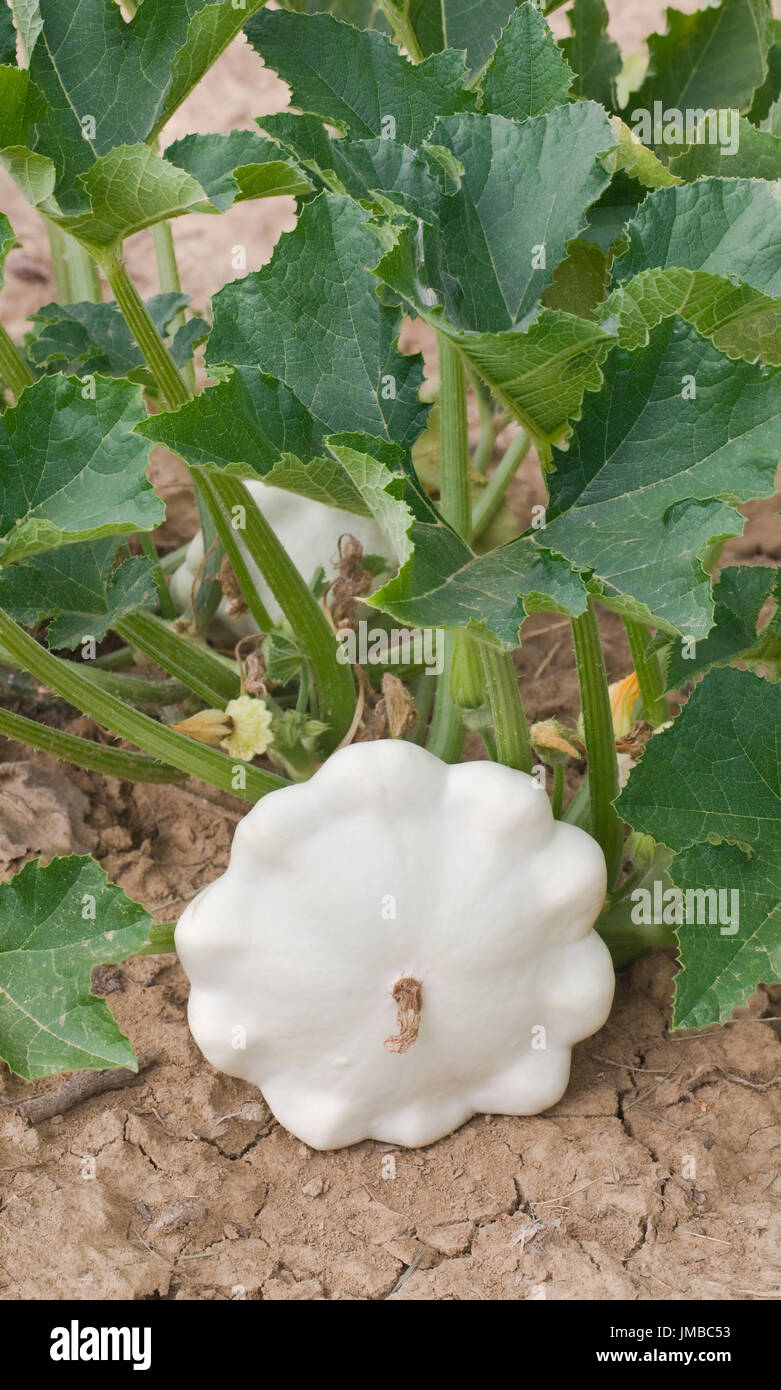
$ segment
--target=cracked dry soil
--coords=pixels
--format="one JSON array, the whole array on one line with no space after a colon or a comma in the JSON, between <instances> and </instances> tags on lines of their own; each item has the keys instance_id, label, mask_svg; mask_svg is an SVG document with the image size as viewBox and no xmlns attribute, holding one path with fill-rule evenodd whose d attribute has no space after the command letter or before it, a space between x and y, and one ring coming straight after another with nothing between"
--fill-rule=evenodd
<instances>
[{"instance_id":1,"label":"cracked dry soil","mask_svg":"<svg viewBox=\"0 0 781 1390\"><path fill-rule=\"evenodd\" d=\"M572 1084L563 1102L542 1117L476 1119L427 1150L405 1151L370 1142L332 1153L313 1152L276 1124L251 1085L216 1073L201 1059L185 1027L186 980L172 958L143 958L109 974L110 1001L139 1049L154 1051L157 1061L129 1088L90 1100L68 1114L31 1127L11 1107L0 1113L0 1298L345 1300L683 1299L768 1299L781 1294L779 1026L760 1017L780 1012L771 992L759 991L748 1018L705 1036L668 1037L666 1025L673 963L658 953L636 964L619 982L616 1007L606 1028L575 1050ZM5 1100L31 1091L15 1078L5 1080Z\"/></svg>"},{"instance_id":2,"label":"cracked dry soil","mask_svg":"<svg viewBox=\"0 0 781 1390\"><path fill-rule=\"evenodd\" d=\"M95 980L138 1052L155 1058L134 1084L87 1100L67 1113L32 1125L15 1109L16 1102L58 1085L56 1078L29 1087L0 1066L0 1300L77 1298L327 1300L772 1299L781 1297L781 988L759 991L739 1021L698 1036L667 1033L674 962L658 952L620 976L613 1015L601 1033L575 1049L569 1092L555 1109L533 1118L480 1117L426 1150L404 1151L369 1142L335 1153L314 1153L275 1124L254 1087L214 1072L191 1041L186 1026L187 981L173 957L151 957L99 971ZM241 806L205 787L132 787L68 768L0 740L0 790L6 807L0 826L0 877L6 878L34 855L95 852L110 876L165 921L179 914L188 898L224 868ZM292 203L284 199L241 206L221 219L188 217L174 229L183 277L197 308L230 275L231 247L246 244L249 269L266 261L281 231L293 225ZM285 88L238 42L228 51L172 123L171 139L193 130L250 128L252 116L284 106ZM567 627L548 617L529 625L518 661L529 717L572 717L578 705ZM9 256L3 318L20 333L25 315L54 296L42 227L0 176L0 196L23 244ZM191 491L183 468L157 450L151 473L169 508L162 541L175 546L196 528ZM727 563L779 562L781 546L774 504L750 506L747 535L729 546ZM613 34L629 49L662 18L662 0L623 0L611 6ZM619 626L607 616L603 624L611 680L627 674L631 664ZM147 233L130 245L130 268L145 294L157 289ZM539 479L525 468L510 495L519 516L539 497ZM95 726L52 708L24 711L95 737Z\"/></svg>"}]
</instances>

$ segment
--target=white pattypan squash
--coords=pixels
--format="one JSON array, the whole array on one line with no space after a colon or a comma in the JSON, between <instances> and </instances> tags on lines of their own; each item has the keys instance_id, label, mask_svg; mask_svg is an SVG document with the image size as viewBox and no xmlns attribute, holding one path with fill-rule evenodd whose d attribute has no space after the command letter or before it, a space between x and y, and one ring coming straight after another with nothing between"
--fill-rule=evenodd
<instances>
[{"instance_id":1,"label":"white pattypan squash","mask_svg":"<svg viewBox=\"0 0 781 1390\"><path fill-rule=\"evenodd\" d=\"M390 740L353 745L337 753L307 782L271 793L257 804L236 829L228 870L188 906L176 929L176 948L190 981L189 1024L198 1046L215 1067L256 1083L280 1123L314 1149L336 1148L370 1138L407 1147L436 1141L478 1112L531 1115L557 1103L568 1085L572 1045L600 1028L611 1007L615 979L608 950L592 926L603 904L607 877L601 849L587 833L553 818L548 798L533 777L490 762L447 765L414 744Z\"/></svg>"},{"instance_id":2,"label":"white pattypan squash","mask_svg":"<svg viewBox=\"0 0 781 1390\"><path fill-rule=\"evenodd\" d=\"M333 563L337 556L339 536L348 533L356 537L367 554L382 555L396 568L397 560L388 540L373 519L362 517L266 484L259 480L247 480L244 484L272 527L293 562L308 582L319 566L323 567L328 578L332 577ZM200 571L204 556L203 536L200 530L190 543L183 562L171 577L170 588L178 613L189 612L193 584ZM223 633L228 641L235 641L257 630L250 614L231 616L223 599L217 609L215 630ZM277 623L281 616L279 605L255 565L250 560L249 567L261 598L272 620Z\"/></svg>"}]
</instances>

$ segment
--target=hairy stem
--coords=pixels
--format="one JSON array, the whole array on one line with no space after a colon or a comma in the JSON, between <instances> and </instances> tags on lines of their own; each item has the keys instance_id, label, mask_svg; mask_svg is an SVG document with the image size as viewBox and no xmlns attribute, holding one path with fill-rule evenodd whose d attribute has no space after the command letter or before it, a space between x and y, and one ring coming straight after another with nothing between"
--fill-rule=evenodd
<instances>
[{"instance_id":1,"label":"hairy stem","mask_svg":"<svg viewBox=\"0 0 781 1390\"><path fill-rule=\"evenodd\" d=\"M105 728L180 771L252 802L288 782L270 773L241 763L242 777L237 777L237 766L230 757L164 726L98 687L81 673L75 663L64 661L50 654L0 609L0 641L15 659L45 685Z\"/></svg>"},{"instance_id":2,"label":"hairy stem","mask_svg":"<svg viewBox=\"0 0 781 1390\"><path fill-rule=\"evenodd\" d=\"M377 0L378 7L390 25L392 30L395 41L406 49L411 62L418 64L424 56L413 27L405 11L400 9L390 0Z\"/></svg>"},{"instance_id":3,"label":"hairy stem","mask_svg":"<svg viewBox=\"0 0 781 1390\"><path fill-rule=\"evenodd\" d=\"M192 390L174 362L122 260L121 250L107 252L100 263L118 306L166 402L171 409L177 409L192 398Z\"/></svg>"},{"instance_id":4,"label":"hairy stem","mask_svg":"<svg viewBox=\"0 0 781 1390\"><path fill-rule=\"evenodd\" d=\"M160 610L163 617L172 620L176 618L176 611L170 591L160 564L160 560L151 537L147 532L138 532L137 539L144 556L151 560L154 567L154 576Z\"/></svg>"},{"instance_id":5,"label":"hairy stem","mask_svg":"<svg viewBox=\"0 0 781 1390\"><path fill-rule=\"evenodd\" d=\"M45 219L48 234L58 302L64 305L82 302L100 302L102 298L101 282L97 265L83 247L56 224Z\"/></svg>"},{"instance_id":6,"label":"hairy stem","mask_svg":"<svg viewBox=\"0 0 781 1390\"><path fill-rule=\"evenodd\" d=\"M462 537L469 539L471 524L469 486L469 460L466 387L462 361L458 349L441 333L438 338L440 374L441 458L441 486L440 509L444 517Z\"/></svg>"},{"instance_id":7,"label":"hairy stem","mask_svg":"<svg viewBox=\"0 0 781 1390\"><path fill-rule=\"evenodd\" d=\"M445 520L464 537L468 536L471 523L468 483L469 463L465 377L462 362L456 348L442 335L438 335L440 363L441 471L440 509ZM454 763L459 760L463 746L465 731L459 710L452 697L450 686L450 670L456 645L454 633L444 632L444 670L438 677L433 713L426 742L427 749L446 762Z\"/></svg>"},{"instance_id":8,"label":"hairy stem","mask_svg":"<svg viewBox=\"0 0 781 1390\"><path fill-rule=\"evenodd\" d=\"M459 712L450 692L449 674L455 643L454 632L444 631L444 668L442 673L436 677L436 689L433 712L425 745L430 752L446 763L455 763L459 761L464 743L465 731Z\"/></svg>"},{"instance_id":9,"label":"hairy stem","mask_svg":"<svg viewBox=\"0 0 781 1390\"><path fill-rule=\"evenodd\" d=\"M162 293L180 293L182 288L172 230L170 222L164 221L154 225L152 230L156 256L160 289ZM192 393L195 393L195 372L194 363L190 359L182 369L182 373ZM172 320L170 326L171 336L187 321L186 310L182 309Z\"/></svg>"},{"instance_id":10,"label":"hairy stem","mask_svg":"<svg viewBox=\"0 0 781 1390\"><path fill-rule=\"evenodd\" d=\"M211 488L208 474L202 472L196 476L199 491L206 505L224 550L236 576L242 595L257 626L259 632L268 633L273 625L272 620L258 592L246 562L245 556L238 542L237 534L230 521L220 505L216 495Z\"/></svg>"},{"instance_id":11,"label":"hairy stem","mask_svg":"<svg viewBox=\"0 0 781 1390\"><path fill-rule=\"evenodd\" d=\"M484 642L481 646L481 655L496 739L496 749L498 761L507 766L530 774L533 766L533 756L527 723L511 654L502 651Z\"/></svg>"},{"instance_id":12,"label":"hairy stem","mask_svg":"<svg viewBox=\"0 0 781 1390\"><path fill-rule=\"evenodd\" d=\"M553 789L552 808L554 819L558 820L562 818L563 803L565 782L564 763L557 763L554 767L554 780Z\"/></svg>"},{"instance_id":13,"label":"hairy stem","mask_svg":"<svg viewBox=\"0 0 781 1390\"><path fill-rule=\"evenodd\" d=\"M168 783L184 779L186 774L142 753L107 747L95 741L75 736L47 726L37 721L0 709L0 734L75 765L126 780L156 783Z\"/></svg>"},{"instance_id":14,"label":"hairy stem","mask_svg":"<svg viewBox=\"0 0 781 1390\"><path fill-rule=\"evenodd\" d=\"M649 639L649 633L643 625L625 618L625 626L643 704L645 718L656 727L665 722L669 715L661 663L656 652L646 655Z\"/></svg>"},{"instance_id":15,"label":"hairy stem","mask_svg":"<svg viewBox=\"0 0 781 1390\"><path fill-rule=\"evenodd\" d=\"M115 630L126 640L199 696L211 707L224 708L229 701L240 694L240 677L235 664L224 659L201 643L181 637L165 621L149 613L137 613L119 621Z\"/></svg>"},{"instance_id":16,"label":"hairy stem","mask_svg":"<svg viewBox=\"0 0 781 1390\"><path fill-rule=\"evenodd\" d=\"M508 487L529 450L531 442L529 437L523 429L519 429L494 472L473 511L472 530L472 540L477 539L491 522L502 504Z\"/></svg>"},{"instance_id":17,"label":"hairy stem","mask_svg":"<svg viewBox=\"0 0 781 1390\"><path fill-rule=\"evenodd\" d=\"M622 824L613 804L619 792L617 758L607 678L599 632L592 604L589 599L586 613L572 620L572 627L588 758L591 820L591 832L603 850L608 868L608 889L614 884L621 867L623 840Z\"/></svg>"},{"instance_id":18,"label":"hairy stem","mask_svg":"<svg viewBox=\"0 0 781 1390\"><path fill-rule=\"evenodd\" d=\"M263 575L295 634L299 647L308 660L320 703L321 717L331 727L325 739L326 746L335 747L350 727L355 709L355 691L351 669L337 660L337 644L334 632L318 601L284 549L266 518L239 478L225 474L214 474L209 477L209 487L228 523L243 519L244 525L238 528L248 554ZM199 482L203 471L195 469Z\"/></svg>"},{"instance_id":19,"label":"hairy stem","mask_svg":"<svg viewBox=\"0 0 781 1390\"><path fill-rule=\"evenodd\" d=\"M32 385L36 379L32 370L13 341L4 326L0 323L0 380L5 383L12 392L17 401L26 387Z\"/></svg>"}]
</instances>

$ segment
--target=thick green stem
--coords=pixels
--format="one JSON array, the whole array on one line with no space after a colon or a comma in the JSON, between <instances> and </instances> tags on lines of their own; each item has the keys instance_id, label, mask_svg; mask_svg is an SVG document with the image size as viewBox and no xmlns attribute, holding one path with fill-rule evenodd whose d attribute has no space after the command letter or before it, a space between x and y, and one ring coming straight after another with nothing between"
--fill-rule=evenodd
<instances>
[{"instance_id":1,"label":"thick green stem","mask_svg":"<svg viewBox=\"0 0 781 1390\"><path fill-rule=\"evenodd\" d=\"M240 694L240 678L235 664L225 660L200 643L181 637L161 619L149 613L137 613L119 621L115 631L199 696L211 707L225 708L226 704Z\"/></svg>"},{"instance_id":2,"label":"thick green stem","mask_svg":"<svg viewBox=\"0 0 781 1390\"><path fill-rule=\"evenodd\" d=\"M156 783L168 783L184 779L186 774L145 754L113 748L51 728L37 721L0 709L0 735L50 754L72 764L125 780Z\"/></svg>"},{"instance_id":3,"label":"thick green stem","mask_svg":"<svg viewBox=\"0 0 781 1390\"><path fill-rule=\"evenodd\" d=\"M59 226L45 219L50 248L52 266L58 303L62 305L70 304L75 302L72 291L69 266L65 253L65 233Z\"/></svg>"},{"instance_id":4,"label":"thick green stem","mask_svg":"<svg viewBox=\"0 0 781 1390\"><path fill-rule=\"evenodd\" d=\"M533 766L533 756L528 727L511 654L484 643L481 647L481 656L496 739L497 760L507 766L530 774Z\"/></svg>"},{"instance_id":5,"label":"thick green stem","mask_svg":"<svg viewBox=\"0 0 781 1390\"><path fill-rule=\"evenodd\" d=\"M465 730L458 708L453 700L450 690L449 674L455 643L455 632L444 631L444 671L435 678L437 686L432 717L425 745L428 750L444 762L457 763L460 758L465 737Z\"/></svg>"},{"instance_id":6,"label":"thick green stem","mask_svg":"<svg viewBox=\"0 0 781 1390\"><path fill-rule=\"evenodd\" d=\"M436 679L423 672L416 679L413 691L414 704L418 714L418 718L416 722L404 737L408 741L418 744L423 743L436 689Z\"/></svg>"},{"instance_id":7,"label":"thick green stem","mask_svg":"<svg viewBox=\"0 0 781 1390\"><path fill-rule=\"evenodd\" d=\"M160 564L160 560L152 539L148 533L142 532L137 534L137 539L144 555L153 562L154 570L154 576L160 610L163 617L172 620L176 618L176 611L170 591Z\"/></svg>"},{"instance_id":8,"label":"thick green stem","mask_svg":"<svg viewBox=\"0 0 781 1390\"><path fill-rule=\"evenodd\" d=\"M4 326L0 323L0 380L8 386L17 400L26 387L32 385L35 380L35 375L14 343Z\"/></svg>"},{"instance_id":9,"label":"thick green stem","mask_svg":"<svg viewBox=\"0 0 781 1390\"><path fill-rule=\"evenodd\" d=\"M572 626L588 759L591 814L591 833L603 849L608 869L608 889L614 884L621 869L623 841L622 823L613 805L619 790L617 758L607 678L598 627L590 599L586 612L581 616L572 620Z\"/></svg>"},{"instance_id":10,"label":"thick green stem","mask_svg":"<svg viewBox=\"0 0 781 1390\"><path fill-rule=\"evenodd\" d=\"M83 302L99 303L102 299L102 291L98 267L83 247L71 237L66 235L65 240L65 254L68 266L69 279L74 303Z\"/></svg>"},{"instance_id":11,"label":"thick green stem","mask_svg":"<svg viewBox=\"0 0 781 1390\"><path fill-rule=\"evenodd\" d=\"M584 830L590 822L590 791L588 774L586 774L566 809L561 818L567 823L574 825Z\"/></svg>"},{"instance_id":12,"label":"thick green stem","mask_svg":"<svg viewBox=\"0 0 781 1390\"><path fill-rule=\"evenodd\" d=\"M97 265L82 246L57 225L45 219L47 228L58 300L59 304L72 304L80 302L100 302L102 298L100 277Z\"/></svg>"},{"instance_id":13,"label":"thick green stem","mask_svg":"<svg viewBox=\"0 0 781 1390\"><path fill-rule=\"evenodd\" d=\"M554 819L558 820L562 818L563 803L565 784L565 772L563 763L558 763L554 765L554 782L553 789L552 808Z\"/></svg>"},{"instance_id":14,"label":"thick green stem","mask_svg":"<svg viewBox=\"0 0 781 1390\"><path fill-rule=\"evenodd\" d=\"M64 661L51 655L0 609L0 642L22 666L49 688L114 734L125 739L174 768L251 802L256 801L268 792L288 784L285 780L246 764L238 764L226 754L198 743L182 734L167 728L98 687L81 673L75 663Z\"/></svg>"},{"instance_id":15,"label":"thick green stem","mask_svg":"<svg viewBox=\"0 0 781 1390\"><path fill-rule=\"evenodd\" d=\"M464 537L468 537L471 523L468 481L469 477L469 460L465 376L461 358L453 344L443 335L438 335L440 370L441 464L441 486L440 509L445 519ZM433 713L426 743L427 749L446 762L454 763L459 760L463 746L465 731L459 710L454 701L450 689L450 670L456 642L454 634L446 631L444 645L445 662L443 672L438 677Z\"/></svg>"},{"instance_id":16,"label":"thick green stem","mask_svg":"<svg viewBox=\"0 0 781 1390\"><path fill-rule=\"evenodd\" d=\"M355 691L351 669L337 660L337 644L334 632L319 603L281 544L269 523L239 478L225 474L213 474L208 479L210 490L224 515L240 534L249 556L263 575L292 629L300 649L308 661L320 701L321 717L331 727L325 743L332 748L339 743L351 725L355 707Z\"/></svg>"},{"instance_id":17,"label":"thick green stem","mask_svg":"<svg viewBox=\"0 0 781 1390\"><path fill-rule=\"evenodd\" d=\"M101 688L132 704L149 706L158 709L162 706L179 703L192 695L187 686L177 681L153 680L98 667L96 661L82 663L80 669L85 677ZM0 647L0 662L13 669L23 670L21 664L13 659L10 654Z\"/></svg>"},{"instance_id":18,"label":"thick green stem","mask_svg":"<svg viewBox=\"0 0 781 1390\"><path fill-rule=\"evenodd\" d=\"M190 400L193 393L173 360L148 311L125 267L120 250L106 252L100 263L118 306L166 402L171 409L176 409Z\"/></svg>"},{"instance_id":19,"label":"thick green stem","mask_svg":"<svg viewBox=\"0 0 781 1390\"><path fill-rule=\"evenodd\" d=\"M465 370L477 403L481 424L481 433L471 461L473 470L484 474L492 458L497 436L499 421L495 415L493 398L489 389L479 376L465 364Z\"/></svg>"},{"instance_id":20,"label":"thick green stem","mask_svg":"<svg viewBox=\"0 0 781 1390\"><path fill-rule=\"evenodd\" d=\"M398 8L391 0L377 0L378 7L391 26L395 41L406 49L411 62L416 64L422 61L424 55L419 43L414 29L406 13Z\"/></svg>"},{"instance_id":21,"label":"thick green stem","mask_svg":"<svg viewBox=\"0 0 781 1390\"><path fill-rule=\"evenodd\" d=\"M625 626L644 709L644 717L656 727L665 722L669 716L661 664L657 653L646 654L649 641L649 633L643 625L625 618Z\"/></svg>"},{"instance_id":22,"label":"thick green stem","mask_svg":"<svg viewBox=\"0 0 781 1390\"><path fill-rule=\"evenodd\" d=\"M472 540L477 539L491 522L502 504L508 487L529 450L531 442L529 437L523 429L519 429L489 481L474 509L472 521Z\"/></svg>"},{"instance_id":23,"label":"thick green stem","mask_svg":"<svg viewBox=\"0 0 781 1390\"><path fill-rule=\"evenodd\" d=\"M211 488L208 473L199 473L196 479L199 491L205 503L218 534L223 548L232 567L243 597L260 633L268 633L273 626L273 622L258 592L237 537L236 532L226 514L220 506L217 496Z\"/></svg>"},{"instance_id":24,"label":"thick green stem","mask_svg":"<svg viewBox=\"0 0 781 1390\"><path fill-rule=\"evenodd\" d=\"M440 376L441 482L440 510L447 521L464 538L469 539L471 524L469 486L469 462L466 387L463 365L459 351L445 335L441 333L438 337Z\"/></svg>"},{"instance_id":25,"label":"thick green stem","mask_svg":"<svg viewBox=\"0 0 781 1390\"><path fill-rule=\"evenodd\" d=\"M133 653L128 646L123 646L98 656L93 661L93 666L108 670L118 670L126 666L132 665L134 661Z\"/></svg>"},{"instance_id":26,"label":"thick green stem","mask_svg":"<svg viewBox=\"0 0 781 1390\"><path fill-rule=\"evenodd\" d=\"M152 230L156 256L160 289L162 293L181 293L181 285L174 240L170 222L164 221L154 225ZM182 370L184 376L192 392L195 392L195 374L194 363L190 359ZM186 323L186 313L183 308L171 321L170 329L172 335Z\"/></svg>"}]
</instances>

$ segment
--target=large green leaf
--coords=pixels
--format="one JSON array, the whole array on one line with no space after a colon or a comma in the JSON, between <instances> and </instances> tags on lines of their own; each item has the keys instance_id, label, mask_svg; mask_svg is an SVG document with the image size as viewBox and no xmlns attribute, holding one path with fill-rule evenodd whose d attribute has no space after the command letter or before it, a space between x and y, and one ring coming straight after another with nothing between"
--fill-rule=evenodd
<instances>
[{"instance_id":1,"label":"large green leaf","mask_svg":"<svg viewBox=\"0 0 781 1390\"><path fill-rule=\"evenodd\" d=\"M375 0L282 0L281 8L298 13L330 13L360 29L376 29L384 33L389 32L389 26L380 6Z\"/></svg>"},{"instance_id":2,"label":"large green leaf","mask_svg":"<svg viewBox=\"0 0 781 1390\"><path fill-rule=\"evenodd\" d=\"M574 75L555 41L546 22L536 7L527 1L513 12L500 36L495 50L482 81L482 111L522 121L551 110L567 101Z\"/></svg>"},{"instance_id":3,"label":"large green leaf","mask_svg":"<svg viewBox=\"0 0 781 1390\"><path fill-rule=\"evenodd\" d=\"M377 138L358 140L331 137L318 117L285 111L271 116L259 118L259 122L279 145L290 151L322 187L332 192L345 193L357 200L378 205L383 210L390 202L417 217L429 217L435 214L440 198L440 184L433 157L425 148L420 153L399 142Z\"/></svg>"},{"instance_id":4,"label":"large green leaf","mask_svg":"<svg viewBox=\"0 0 781 1390\"><path fill-rule=\"evenodd\" d=\"M336 460L325 456L324 429L281 382L252 368L234 368L224 381L212 386L176 412L154 415L138 426L136 431L174 451L193 468L232 473L244 478L259 477L270 483L330 505L361 514L370 514L355 486Z\"/></svg>"},{"instance_id":5,"label":"large green leaf","mask_svg":"<svg viewBox=\"0 0 781 1390\"><path fill-rule=\"evenodd\" d=\"M14 64L16 60L17 34L14 25L11 10L3 4L0 8L0 65Z\"/></svg>"},{"instance_id":6,"label":"large green leaf","mask_svg":"<svg viewBox=\"0 0 781 1390\"><path fill-rule=\"evenodd\" d=\"M35 128L35 150L55 163L57 200L67 214L84 202L76 179L99 157L107 155L113 148L152 140L184 98L263 0L247 0L241 7L215 0L144 0L128 24L114 0L73 0L64 6L60 0L39 0L40 28L30 62L30 76L45 98L46 108Z\"/></svg>"},{"instance_id":7,"label":"large green leaf","mask_svg":"<svg viewBox=\"0 0 781 1390\"><path fill-rule=\"evenodd\" d=\"M438 512L393 456L379 453L378 442L357 436L342 435L328 439L329 448L360 492L369 510L389 537L402 563L399 573L372 596L370 603L403 624L416 627L470 628L499 645L512 649L519 645L519 629L527 614L537 610L578 614L585 610L586 593L583 583L567 564L539 550L527 536L484 556L475 557L468 545L444 523Z\"/></svg>"},{"instance_id":8,"label":"large green leaf","mask_svg":"<svg viewBox=\"0 0 781 1390\"><path fill-rule=\"evenodd\" d=\"M150 914L108 881L104 872L92 858L73 856L54 860L43 869L38 861L29 862L11 881L0 885L0 1056L17 1075L29 1080L72 1069L137 1066L131 1045L117 1025L104 1000L90 993L91 972L97 964L119 962L139 952L148 942L154 924Z\"/></svg>"},{"instance_id":9,"label":"large green leaf","mask_svg":"<svg viewBox=\"0 0 781 1390\"><path fill-rule=\"evenodd\" d=\"M679 267L699 270L727 278L732 276L770 296L781 295L781 262L778 255L778 224L781 211L781 187L750 179L708 179L694 184L657 190L646 199L628 230L629 249L615 264L616 279L623 284L645 269Z\"/></svg>"},{"instance_id":10,"label":"large green leaf","mask_svg":"<svg viewBox=\"0 0 781 1390\"><path fill-rule=\"evenodd\" d=\"M776 229L781 201L781 186L750 179L712 179L659 190L648 197L627 229L628 251L615 262L614 272L618 287L602 311L605 317L617 316L621 344L633 348L647 342L649 329L674 312L682 316L730 356L781 364L781 265L778 258Z\"/></svg>"},{"instance_id":11,"label":"large green leaf","mask_svg":"<svg viewBox=\"0 0 781 1390\"><path fill-rule=\"evenodd\" d=\"M571 36L563 41L562 48L575 75L573 91L576 96L592 99L612 108L616 103L616 81L622 69L621 50L608 34L609 14L604 0L576 0L568 14Z\"/></svg>"},{"instance_id":12,"label":"large green leaf","mask_svg":"<svg viewBox=\"0 0 781 1390\"><path fill-rule=\"evenodd\" d=\"M759 123L765 120L774 104L781 94L781 20L775 18L772 28L772 42L767 55L768 70L766 79L760 88L755 93L749 117L752 122Z\"/></svg>"},{"instance_id":13,"label":"large green leaf","mask_svg":"<svg viewBox=\"0 0 781 1390\"><path fill-rule=\"evenodd\" d=\"M489 57L499 36L515 6L515 0L480 0L479 5L468 0L406 0L406 9L423 54L433 54L447 48L466 50L470 70L479 69Z\"/></svg>"},{"instance_id":14,"label":"large green leaf","mask_svg":"<svg viewBox=\"0 0 781 1390\"><path fill-rule=\"evenodd\" d=\"M39 5L39 0L8 0L9 7L13 14L15 25L21 40L22 49L25 63L29 63L30 58L42 24Z\"/></svg>"},{"instance_id":15,"label":"large green leaf","mask_svg":"<svg viewBox=\"0 0 781 1390\"><path fill-rule=\"evenodd\" d=\"M735 670L716 670L706 677L670 729L651 740L617 804L620 815L634 828L678 851L669 872L681 890L726 890L729 920L699 922L692 910L678 929L682 967L676 981L674 1025L687 1028L725 1021L735 1008L745 1004L760 982L775 983L781 975L781 789L778 747L781 736L781 689L749 673Z\"/></svg>"},{"instance_id":16,"label":"large green leaf","mask_svg":"<svg viewBox=\"0 0 781 1390\"><path fill-rule=\"evenodd\" d=\"M225 380L210 386L177 411L150 416L137 426L136 432L167 447L192 465L211 465L246 477L265 476L283 454L292 454L306 463L323 451L324 430L284 384L254 367L237 367L230 370Z\"/></svg>"},{"instance_id":17,"label":"large green leaf","mask_svg":"<svg viewBox=\"0 0 781 1390\"><path fill-rule=\"evenodd\" d=\"M289 160L282 159L277 146L252 131L234 130L229 135L211 134L207 135L191 134L167 147L165 154L166 161L188 172L205 191L214 207L221 213L237 202L271 196L291 195L298 197L312 191L312 185L300 169Z\"/></svg>"},{"instance_id":18,"label":"large green leaf","mask_svg":"<svg viewBox=\"0 0 781 1390\"><path fill-rule=\"evenodd\" d=\"M165 510L145 475L151 444L133 435L133 426L146 416L140 389L126 382L94 378L94 389L75 378L44 377L26 390L17 404L0 416L0 560L3 564L66 544L139 530L151 530L165 520Z\"/></svg>"},{"instance_id":19,"label":"large green leaf","mask_svg":"<svg viewBox=\"0 0 781 1390\"><path fill-rule=\"evenodd\" d=\"M713 591L714 607L714 626L706 639L693 643L673 642L667 649L667 683L669 688L677 689L716 666L728 665L737 660L761 668L776 679L781 677L781 636L779 632L779 598L781 594L781 570L757 566L725 568ZM775 612L766 619L760 633L757 628L763 610L771 595L776 601Z\"/></svg>"},{"instance_id":20,"label":"large green leaf","mask_svg":"<svg viewBox=\"0 0 781 1390\"><path fill-rule=\"evenodd\" d=\"M419 356L403 356L394 346L402 323L399 310L380 304L375 281L368 268L376 262L380 247L368 213L347 197L322 194L304 208L295 229L280 240L270 265L224 287L214 300L214 326L207 357L210 365L229 364L258 369L281 380L327 431L356 430L410 445L425 425L426 409L418 399L423 370Z\"/></svg>"},{"instance_id":21,"label":"large green leaf","mask_svg":"<svg viewBox=\"0 0 781 1390\"><path fill-rule=\"evenodd\" d=\"M441 196L435 219L423 228L422 236L407 232L414 279L400 290L415 290L424 307L440 306L448 322L455 328L494 333L514 327L534 311L541 295L552 282L554 271L565 257L567 243L585 229L585 209L596 201L611 179L597 157L615 146L616 140L605 112L595 104L583 102L561 107L520 124L500 116L462 114L439 121L432 134L432 144L447 150L465 169L458 190Z\"/></svg>"},{"instance_id":22,"label":"large green leaf","mask_svg":"<svg viewBox=\"0 0 781 1390\"><path fill-rule=\"evenodd\" d=\"M0 570L0 606L18 622L30 627L50 619L46 640L52 648L75 648L87 635L99 642L117 621L144 606L154 606L156 595L154 567L146 557L130 557L115 565L117 543L110 539L70 546L21 560Z\"/></svg>"},{"instance_id":23,"label":"large green leaf","mask_svg":"<svg viewBox=\"0 0 781 1390\"><path fill-rule=\"evenodd\" d=\"M713 623L713 608L709 578L703 566L713 559L713 549L724 537L741 533L744 522L731 504L771 494L781 446L781 376L767 377L759 367L729 361L689 327L671 319L652 331L648 348L632 353L617 349L604 368L605 383L598 395L588 395L567 452L555 453L548 526L541 534L542 542L584 570L593 570L609 601L620 610L665 629L697 639L705 637Z\"/></svg>"},{"instance_id":24,"label":"large green leaf","mask_svg":"<svg viewBox=\"0 0 781 1390\"><path fill-rule=\"evenodd\" d=\"M416 67L409 62L386 36L373 31L359 31L327 14L309 15L263 9L245 26L251 44L290 86L292 105L347 130L355 138L383 137L416 147L429 135L437 116L457 111L465 102L463 55L455 52L438 53Z\"/></svg>"},{"instance_id":25,"label":"large green leaf","mask_svg":"<svg viewBox=\"0 0 781 1390\"><path fill-rule=\"evenodd\" d=\"M567 312L543 309L528 330L481 334L455 330L437 311L425 308L426 294L418 276L415 234L404 229L392 251L383 258L376 271L383 281L401 295L421 318L449 337L476 372L484 379L503 406L522 423L533 438L543 463L549 460L552 442L565 437L571 419L579 413L585 391L598 389L602 380L600 367L616 340L613 330Z\"/></svg>"},{"instance_id":26,"label":"large green leaf","mask_svg":"<svg viewBox=\"0 0 781 1390\"><path fill-rule=\"evenodd\" d=\"M778 180L781 176L781 138L768 131L759 130L747 119L730 112L730 119L736 122L735 135L736 149L727 148L706 138L690 145L670 162L671 170L685 181L692 181L704 177ZM707 125L702 132L707 135Z\"/></svg>"},{"instance_id":27,"label":"large green leaf","mask_svg":"<svg viewBox=\"0 0 781 1390\"><path fill-rule=\"evenodd\" d=\"M772 12L770 0L722 0L690 15L667 9L667 28L664 34L652 34L648 41L650 60L647 76L639 90L632 94L628 107L630 113L639 110L653 111L654 102L678 111L714 108L750 110L756 89L764 83L767 73L767 56L772 34Z\"/></svg>"},{"instance_id":28,"label":"large green leaf","mask_svg":"<svg viewBox=\"0 0 781 1390\"><path fill-rule=\"evenodd\" d=\"M126 377L150 384L152 379L128 326L115 301L94 303L86 301L68 305L47 304L30 317L32 332L25 346L30 360L45 370L71 375L99 374L107 376ZM189 302L188 295L174 292L154 296L145 303L155 325L166 341L173 358L180 367L191 359L194 346L205 339L210 328L202 318L193 317L171 334L172 326L180 312Z\"/></svg>"}]
</instances>

